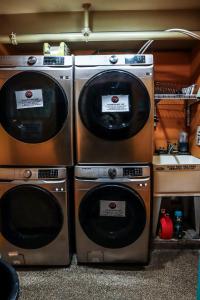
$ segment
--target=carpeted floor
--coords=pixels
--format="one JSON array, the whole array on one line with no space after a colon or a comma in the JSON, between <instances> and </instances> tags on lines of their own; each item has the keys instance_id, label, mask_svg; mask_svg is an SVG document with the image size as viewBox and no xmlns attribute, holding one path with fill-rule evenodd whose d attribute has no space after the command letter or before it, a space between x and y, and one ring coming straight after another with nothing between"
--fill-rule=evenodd
<instances>
[{"instance_id":1,"label":"carpeted floor","mask_svg":"<svg viewBox=\"0 0 200 300\"><path fill-rule=\"evenodd\" d=\"M198 255L198 251L184 250L157 250L152 253L150 265L145 267L113 266L77 266L75 258L69 268L46 269L36 270L18 270L20 281L21 290L19 300L98 300L164 300L179 300L191 300L196 299Z\"/></svg>"}]
</instances>

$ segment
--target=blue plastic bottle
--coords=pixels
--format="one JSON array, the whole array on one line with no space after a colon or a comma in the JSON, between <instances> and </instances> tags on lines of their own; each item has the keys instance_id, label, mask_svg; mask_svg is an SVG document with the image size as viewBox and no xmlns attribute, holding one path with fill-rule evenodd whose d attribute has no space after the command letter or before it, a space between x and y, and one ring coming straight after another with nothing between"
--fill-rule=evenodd
<instances>
[{"instance_id":1,"label":"blue plastic bottle","mask_svg":"<svg viewBox=\"0 0 200 300\"><path fill-rule=\"evenodd\" d=\"M182 211L177 210L175 211L174 212L174 237L178 239L181 239L183 236L183 215Z\"/></svg>"}]
</instances>

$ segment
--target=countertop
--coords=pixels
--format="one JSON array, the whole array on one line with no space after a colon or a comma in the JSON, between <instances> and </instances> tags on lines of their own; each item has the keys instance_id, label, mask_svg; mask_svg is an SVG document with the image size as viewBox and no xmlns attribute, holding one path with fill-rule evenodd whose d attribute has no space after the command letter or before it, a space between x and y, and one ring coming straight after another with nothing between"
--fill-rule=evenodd
<instances>
[{"instance_id":1,"label":"countertop","mask_svg":"<svg viewBox=\"0 0 200 300\"><path fill-rule=\"evenodd\" d=\"M195 157L191 155L172 155L162 154L160 155L154 155L153 158L153 165L159 166L160 165L200 165L200 159Z\"/></svg>"}]
</instances>

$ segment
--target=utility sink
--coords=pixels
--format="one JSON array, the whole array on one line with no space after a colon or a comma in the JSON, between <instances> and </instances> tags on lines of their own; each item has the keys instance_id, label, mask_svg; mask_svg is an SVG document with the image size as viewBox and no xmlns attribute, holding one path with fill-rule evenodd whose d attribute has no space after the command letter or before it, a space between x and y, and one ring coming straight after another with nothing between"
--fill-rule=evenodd
<instances>
[{"instance_id":1,"label":"utility sink","mask_svg":"<svg viewBox=\"0 0 200 300\"><path fill-rule=\"evenodd\" d=\"M195 157L191 155L168 155L162 154L164 155L155 155L153 159L153 163L155 166L158 165L197 165L195 164L200 165L200 159Z\"/></svg>"},{"instance_id":2,"label":"utility sink","mask_svg":"<svg viewBox=\"0 0 200 300\"><path fill-rule=\"evenodd\" d=\"M200 196L200 159L197 158L191 155L168 155L162 154L164 155L155 155L153 159L154 179L154 193L157 197L157 195L177 195L175 194L184 195L194 195Z\"/></svg>"}]
</instances>

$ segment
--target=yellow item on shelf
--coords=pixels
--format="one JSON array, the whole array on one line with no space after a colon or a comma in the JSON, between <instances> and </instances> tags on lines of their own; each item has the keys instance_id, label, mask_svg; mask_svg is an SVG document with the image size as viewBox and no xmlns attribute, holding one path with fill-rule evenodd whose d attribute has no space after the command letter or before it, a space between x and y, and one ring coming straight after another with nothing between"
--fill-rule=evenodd
<instances>
[{"instance_id":1,"label":"yellow item on shelf","mask_svg":"<svg viewBox=\"0 0 200 300\"><path fill-rule=\"evenodd\" d=\"M65 56L70 54L69 48L68 47L64 42L60 42L59 46L50 46L50 44L48 43L44 43L43 46L43 52L44 56Z\"/></svg>"}]
</instances>

